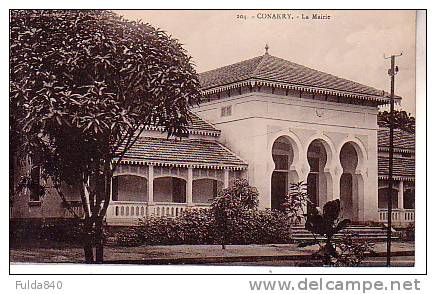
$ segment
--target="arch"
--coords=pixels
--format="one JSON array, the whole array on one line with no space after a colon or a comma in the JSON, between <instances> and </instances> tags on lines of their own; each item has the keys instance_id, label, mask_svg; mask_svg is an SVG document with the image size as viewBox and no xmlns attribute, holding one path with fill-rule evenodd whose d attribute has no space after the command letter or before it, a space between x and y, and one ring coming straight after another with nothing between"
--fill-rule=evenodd
<instances>
[{"instance_id":1,"label":"arch","mask_svg":"<svg viewBox=\"0 0 436 294\"><path fill-rule=\"evenodd\" d=\"M186 181L186 179L182 176L178 175L166 174L164 175L160 175L152 177L154 178L154 180L161 178L175 178L180 179L184 181Z\"/></svg>"},{"instance_id":2,"label":"arch","mask_svg":"<svg viewBox=\"0 0 436 294\"><path fill-rule=\"evenodd\" d=\"M334 146L330 139L320 134L312 136L305 149L306 151L307 176L306 177L308 194L312 204L318 207L322 207L328 200L333 199L334 172L335 168L334 161L334 157L335 151Z\"/></svg>"},{"instance_id":3,"label":"arch","mask_svg":"<svg viewBox=\"0 0 436 294\"><path fill-rule=\"evenodd\" d=\"M128 176L128 175L140 177L144 178L148 180L148 175L146 175L142 173L133 172L129 171L121 171L119 172L115 171L113 177L120 176Z\"/></svg>"},{"instance_id":4,"label":"arch","mask_svg":"<svg viewBox=\"0 0 436 294\"><path fill-rule=\"evenodd\" d=\"M269 160L267 167L268 169L267 173L271 176L275 168L275 165L272 154L274 144L278 138L283 137L287 139L292 147L293 153L293 160L290 166L289 165L289 170L294 171L295 175L300 179L304 178L303 177L304 157L303 150L303 146L300 139L296 134L289 130L285 131L277 132L271 139L268 144Z\"/></svg>"},{"instance_id":5,"label":"arch","mask_svg":"<svg viewBox=\"0 0 436 294\"><path fill-rule=\"evenodd\" d=\"M342 212L344 217L355 221L363 219L364 203L365 180L367 177L367 169L366 167L368 155L366 149L361 141L357 138L353 136L347 136L339 145L340 149L338 154L339 160L342 170L340 178L339 196L341 200Z\"/></svg>"},{"instance_id":6,"label":"arch","mask_svg":"<svg viewBox=\"0 0 436 294\"><path fill-rule=\"evenodd\" d=\"M112 178L112 183L111 187L112 191L112 201L127 201L144 202L148 201L149 197L148 192L148 182L147 178L142 175L138 175L126 173L127 174L118 174Z\"/></svg>"},{"instance_id":7,"label":"arch","mask_svg":"<svg viewBox=\"0 0 436 294\"><path fill-rule=\"evenodd\" d=\"M361 140L353 136L349 136L343 140L338 146L339 146L338 150L342 150L343 146L348 143L352 145L354 148L357 154L358 158L358 164L356 167L356 171L355 169L356 174L360 174L365 175L366 171L366 167L368 158L368 153Z\"/></svg>"},{"instance_id":8,"label":"arch","mask_svg":"<svg viewBox=\"0 0 436 294\"><path fill-rule=\"evenodd\" d=\"M187 182L184 178L177 176L171 176L161 176L154 178L153 185L153 200L157 202L165 202L186 203L186 192Z\"/></svg>"},{"instance_id":9,"label":"arch","mask_svg":"<svg viewBox=\"0 0 436 294\"><path fill-rule=\"evenodd\" d=\"M211 203L214 197L216 197L219 192L224 188L224 182L220 180L210 177L205 177L203 178L197 178L192 181L192 199L194 203Z\"/></svg>"},{"instance_id":10,"label":"arch","mask_svg":"<svg viewBox=\"0 0 436 294\"><path fill-rule=\"evenodd\" d=\"M328 137L321 133L317 133L308 138L304 149L306 156L310 146L313 142L317 140L322 143L323 146L327 153L327 160L324 168L324 172L328 173L333 174L334 169L336 168L338 164L338 160L337 156L334 156L337 154L335 146L332 140ZM306 165L307 173L309 173L310 169L310 165L306 160Z\"/></svg>"},{"instance_id":11,"label":"arch","mask_svg":"<svg viewBox=\"0 0 436 294\"><path fill-rule=\"evenodd\" d=\"M298 182L299 178L297 163L300 161L300 153L299 144L288 134L276 136L274 141L272 142L270 152L270 157L272 169L271 172L270 190L271 200L271 208L276 209L282 209L282 205L287 194L289 185L291 183Z\"/></svg>"}]
</instances>

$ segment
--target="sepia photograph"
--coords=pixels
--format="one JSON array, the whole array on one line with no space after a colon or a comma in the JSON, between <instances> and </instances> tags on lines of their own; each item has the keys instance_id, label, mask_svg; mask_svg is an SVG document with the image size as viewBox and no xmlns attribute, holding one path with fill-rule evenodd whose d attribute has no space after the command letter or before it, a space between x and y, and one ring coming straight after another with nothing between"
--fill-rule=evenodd
<instances>
[{"instance_id":1,"label":"sepia photograph","mask_svg":"<svg viewBox=\"0 0 436 294\"><path fill-rule=\"evenodd\" d=\"M139 271L158 265L181 272L192 266L209 271L299 270L357 268L380 273L386 268L415 268L417 255L426 256L426 188L416 188L415 166L416 132L427 123L420 120L416 103L426 104L426 97L417 97L418 36L425 37L425 27L418 27L419 19L426 21L426 11L403 10L37 10L10 9L9 14L9 251L10 273L17 267L31 274L48 265L69 265L68 273L79 273L75 266L92 266L93 274L113 269L115 274L132 265ZM26 289L24 282L16 289Z\"/></svg>"}]
</instances>

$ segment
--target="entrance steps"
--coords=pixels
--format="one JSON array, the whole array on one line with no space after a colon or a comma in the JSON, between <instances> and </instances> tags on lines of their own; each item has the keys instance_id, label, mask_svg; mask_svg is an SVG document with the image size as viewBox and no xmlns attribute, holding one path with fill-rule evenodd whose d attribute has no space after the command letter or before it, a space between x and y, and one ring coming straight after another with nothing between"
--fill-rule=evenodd
<instances>
[{"instance_id":1,"label":"entrance steps","mask_svg":"<svg viewBox=\"0 0 436 294\"><path fill-rule=\"evenodd\" d=\"M359 225L353 224L348 227L336 235L334 236L342 236L346 234L351 234L354 239L365 241L378 242L386 241L387 235L386 237L387 229L382 226L371 226ZM292 239L298 242L303 242L314 241L314 237L312 233L305 229L304 225L298 225L292 227ZM392 240L398 239L398 235L397 237L394 230L392 232ZM324 240L325 238L319 235L315 235L317 240Z\"/></svg>"}]
</instances>

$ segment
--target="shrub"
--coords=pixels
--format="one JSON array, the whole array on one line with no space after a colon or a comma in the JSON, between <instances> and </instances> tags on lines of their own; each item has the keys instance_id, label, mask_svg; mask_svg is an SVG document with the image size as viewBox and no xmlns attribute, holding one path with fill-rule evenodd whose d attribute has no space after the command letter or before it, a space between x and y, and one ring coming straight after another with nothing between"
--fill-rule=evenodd
<instances>
[{"instance_id":1,"label":"shrub","mask_svg":"<svg viewBox=\"0 0 436 294\"><path fill-rule=\"evenodd\" d=\"M231 230L232 223L237 221L241 218L243 214L251 210L256 210L259 202L258 199L259 194L256 188L249 185L247 179L235 179L230 187L221 191L213 200L212 205L212 210L214 221L215 234L220 237L222 248L225 249L225 245L229 242L232 235Z\"/></svg>"},{"instance_id":2,"label":"shrub","mask_svg":"<svg viewBox=\"0 0 436 294\"><path fill-rule=\"evenodd\" d=\"M123 230L115 233L114 238L115 238L116 246L128 247L132 247L139 246L143 244L144 244L144 237L143 235L137 227L131 227L126 230Z\"/></svg>"},{"instance_id":3,"label":"shrub","mask_svg":"<svg viewBox=\"0 0 436 294\"><path fill-rule=\"evenodd\" d=\"M193 245L208 244L221 244L221 235L217 233L217 229L212 210L196 210L194 209L185 211L179 216L175 218L155 217L144 219L139 227L134 227L118 232L115 236L117 246L159 245L170 245L189 244ZM291 239L289 219L284 212L265 210L267 211L247 210L237 218L232 219L228 227L228 244L257 244L280 243L289 243Z\"/></svg>"},{"instance_id":4,"label":"shrub","mask_svg":"<svg viewBox=\"0 0 436 294\"><path fill-rule=\"evenodd\" d=\"M274 210L265 210L261 211L255 210L247 210L240 215L240 217L234 219L230 222L228 232L228 240L229 244L259 244L282 243L289 243L291 240L290 223L289 218L285 213Z\"/></svg>"}]
</instances>

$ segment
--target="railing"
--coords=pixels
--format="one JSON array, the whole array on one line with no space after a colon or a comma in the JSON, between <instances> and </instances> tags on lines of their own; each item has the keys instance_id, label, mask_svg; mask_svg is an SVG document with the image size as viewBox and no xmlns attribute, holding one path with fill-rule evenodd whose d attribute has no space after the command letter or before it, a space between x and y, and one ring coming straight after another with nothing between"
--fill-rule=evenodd
<instances>
[{"instance_id":1,"label":"railing","mask_svg":"<svg viewBox=\"0 0 436 294\"><path fill-rule=\"evenodd\" d=\"M146 217L148 214L147 209L148 211L148 206L146 202L119 201L110 202L107 213L107 218L128 219L133 219L131 218L137 219Z\"/></svg>"},{"instance_id":2,"label":"railing","mask_svg":"<svg viewBox=\"0 0 436 294\"><path fill-rule=\"evenodd\" d=\"M411 223L415 222L415 210L413 209L392 209L392 221L393 225L400 226L406 226ZM379 221L385 223L387 223L388 219L388 212L387 208L379 208L378 212L379 214Z\"/></svg>"},{"instance_id":3,"label":"railing","mask_svg":"<svg viewBox=\"0 0 436 294\"><path fill-rule=\"evenodd\" d=\"M116 223L118 219L121 223L125 223L127 221L131 221L135 222L140 219L153 216L158 217L176 217L183 213L184 211L192 209L210 209L210 204L193 204L189 205L186 203L162 202L146 203L148 202L119 201L112 201L108 208L106 219L109 223Z\"/></svg>"}]
</instances>

